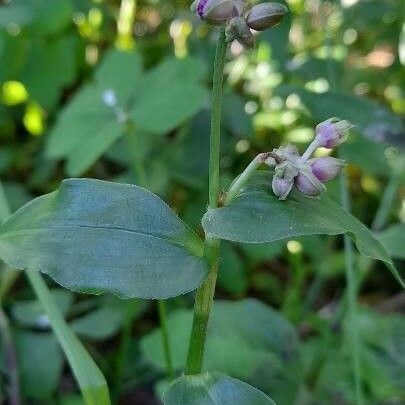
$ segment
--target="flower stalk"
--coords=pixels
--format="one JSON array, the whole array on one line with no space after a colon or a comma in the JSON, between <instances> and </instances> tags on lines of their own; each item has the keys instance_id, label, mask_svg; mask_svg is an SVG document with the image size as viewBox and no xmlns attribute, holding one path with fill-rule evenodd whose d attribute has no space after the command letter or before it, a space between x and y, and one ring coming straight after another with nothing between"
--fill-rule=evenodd
<instances>
[{"instance_id":1,"label":"flower stalk","mask_svg":"<svg viewBox=\"0 0 405 405\"><path fill-rule=\"evenodd\" d=\"M207 237L205 243L205 255L209 268L209 275L197 291L195 300L193 322L189 345L186 369L186 374L191 375L200 373L202 369L205 344L207 333L207 326L213 302L217 277L219 256L220 240ZM214 65L212 96L211 128L210 133L209 187L209 209L213 209L218 207L220 188L219 174L220 146L221 115L222 99L223 77L227 46L225 34L225 29L221 28L220 35L217 46Z\"/></svg>"}]
</instances>

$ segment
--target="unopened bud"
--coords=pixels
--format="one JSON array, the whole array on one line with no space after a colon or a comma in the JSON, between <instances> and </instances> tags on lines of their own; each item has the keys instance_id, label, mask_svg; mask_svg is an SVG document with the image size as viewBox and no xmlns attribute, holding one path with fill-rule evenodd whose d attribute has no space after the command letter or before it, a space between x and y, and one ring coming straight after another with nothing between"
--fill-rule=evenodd
<instances>
[{"instance_id":1,"label":"unopened bud","mask_svg":"<svg viewBox=\"0 0 405 405\"><path fill-rule=\"evenodd\" d=\"M247 49L253 48L255 42L254 37L244 18L240 17L233 17L229 22L226 28L226 38L228 42L230 42L236 39L239 42Z\"/></svg>"},{"instance_id":2,"label":"unopened bud","mask_svg":"<svg viewBox=\"0 0 405 405\"><path fill-rule=\"evenodd\" d=\"M338 159L331 157L327 156L323 157L311 159L308 162L311 168L312 172L321 182L325 182L334 179L340 172L345 163L343 160Z\"/></svg>"},{"instance_id":3,"label":"unopened bud","mask_svg":"<svg viewBox=\"0 0 405 405\"><path fill-rule=\"evenodd\" d=\"M270 28L280 23L283 17L288 11L287 7L285 5L278 3L262 3L252 7L248 14L246 18L247 24L249 27L257 31L262 31Z\"/></svg>"},{"instance_id":4,"label":"unopened bud","mask_svg":"<svg viewBox=\"0 0 405 405\"><path fill-rule=\"evenodd\" d=\"M272 189L274 194L281 200L285 200L293 187L294 181L293 179L288 179L283 177L279 177L275 175L274 174L272 181Z\"/></svg>"},{"instance_id":5,"label":"unopened bud","mask_svg":"<svg viewBox=\"0 0 405 405\"><path fill-rule=\"evenodd\" d=\"M302 169L299 173L295 178L295 185L299 191L306 195L311 196L316 196L320 195L324 190L325 192L325 187L311 171L307 169Z\"/></svg>"},{"instance_id":6,"label":"unopened bud","mask_svg":"<svg viewBox=\"0 0 405 405\"><path fill-rule=\"evenodd\" d=\"M316 135L315 139L318 146L327 148L331 149L337 146L346 141L348 135L348 131L353 127L348 121L344 120L340 120L336 118L331 118L317 125L316 130Z\"/></svg>"},{"instance_id":7,"label":"unopened bud","mask_svg":"<svg viewBox=\"0 0 405 405\"><path fill-rule=\"evenodd\" d=\"M192 4L191 9L196 11L199 16L205 21L210 24L217 25L221 25L225 23L234 17L239 16L243 10L243 6L240 1L234 0L198 0Z\"/></svg>"}]
</instances>

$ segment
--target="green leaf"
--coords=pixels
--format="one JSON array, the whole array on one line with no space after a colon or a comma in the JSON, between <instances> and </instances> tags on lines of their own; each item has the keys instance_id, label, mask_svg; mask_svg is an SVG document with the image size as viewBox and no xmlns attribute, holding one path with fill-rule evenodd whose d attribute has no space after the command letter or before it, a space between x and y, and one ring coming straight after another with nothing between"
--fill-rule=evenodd
<instances>
[{"instance_id":1,"label":"green leaf","mask_svg":"<svg viewBox=\"0 0 405 405\"><path fill-rule=\"evenodd\" d=\"M63 111L59 117L57 123L49 137L46 152L49 157L54 158L68 157L76 153L83 141L88 142L88 137L94 137L97 139L99 132L115 119L113 111L108 106L103 103L102 96L102 90L95 86L88 85L82 88L80 92L76 94L72 100Z\"/></svg>"},{"instance_id":2,"label":"green leaf","mask_svg":"<svg viewBox=\"0 0 405 405\"><path fill-rule=\"evenodd\" d=\"M92 166L112 145L128 131L128 117L136 130L135 136L143 136L142 131L155 132L161 134L173 129L198 111L204 103L206 93L204 87L199 83L202 73L201 64L193 59L169 59L147 73L143 73L141 59L137 53L124 53L110 50L104 57L95 74L93 82L80 90L61 113L49 137L46 153L50 158L66 158L68 175L79 176Z\"/></svg>"},{"instance_id":3,"label":"green leaf","mask_svg":"<svg viewBox=\"0 0 405 405\"><path fill-rule=\"evenodd\" d=\"M390 227L381 233L377 234L377 237L392 257L400 259L405 259L405 252L404 248L405 244L405 223L399 223Z\"/></svg>"},{"instance_id":4,"label":"green leaf","mask_svg":"<svg viewBox=\"0 0 405 405\"><path fill-rule=\"evenodd\" d=\"M228 292L235 294L243 295L246 291L248 287L248 283L246 271L237 253L229 243L221 243L221 270L218 274L218 284Z\"/></svg>"},{"instance_id":5,"label":"green leaf","mask_svg":"<svg viewBox=\"0 0 405 405\"><path fill-rule=\"evenodd\" d=\"M86 179L70 179L63 181L59 190L35 199L16 212L0 227L0 255L5 262L18 269L39 270L48 274L61 285L76 291L95 293L110 292L122 297L165 298L188 292L198 287L206 275L206 266L202 256L202 242L170 209L164 202L155 195L137 186Z\"/></svg>"},{"instance_id":6,"label":"green leaf","mask_svg":"<svg viewBox=\"0 0 405 405\"><path fill-rule=\"evenodd\" d=\"M207 373L197 375L183 376L174 381L163 396L163 401L164 405L178 405L182 404L195 405L276 405L271 399L263 393L255 388L243 382L219 373Z\"/></svg>"},{"instance_id":7,"label":"green leaf","mask_svg":"<svg viewBox=\"0 0 405 405\"><path fill-rule=\"evenodd\" d=\"M68 174L72 176L77 176L89 169L93 163L97 161L118 139L122 137L124 131L121 124L115 121L112 121L107 123L97 131L97 136L91 136L82 140L80 148L74 150L74 153L71 154L68 160L66 169ZM100 121L104 123L104 120Z\"/></svg>"},{"instance_id":8,"label":"green leaf","mask_svg":"<svg viewBox=\"0 0 405 405\"><path fill-rule=\"evenodd\" d=\"M206 98L206 91L198 82L202 74L201 63L193 59L178 60L173 58L165 61L145 76L143 84L139 90L139 94L134 104L131 114L136 126L138 126L144 130L156 133L164 133L174 128L188 118L200 110Z\"/></svg>"},{"instance_id":9,"label":"green leaf","mask_svg":"<svg viewBox=\"0 0 405 405\"><path fill-rule=\"evenodd\" d=\"M66 36L55 41L49 42L45 42L40 39L32 41L29 46L29 55L21 73L21 80L26 87L29 94L32 99L40 103L44 108L51 108L57 103L63 89L74 81L77 69L77 39L73 36Z\"/></svg>"},{"instance_id":10,"label":"green leaf","mask_svg":"<svg viewBox=\"0 0 405 405\"><path fill-rule=\"evenodd\" d=\"M293 192L287 200L281 201L271 193L271 173L263 172L256 177L255 184L243 192L228 206L221 208L209 210L204 216L202 222L206 234L212 237L239 242L252 243L264 243L303 235L324 234L330 235L347 234L353 239L358 249L362 255L383 261L401 284L405 285L393 264L386 250L365 226L326 195L322 195L319 199L309 198L298 192Z\"/></svg>"},{"instance_id":11,"label":"green leaf","mask_svg":"<svg viewBox=\"0 0 405 405\"><path fill-rule=\"evenodd\" d=\"M281 314L257 300L251 299L245 299L237 302L225 301L216 301L210 319L208 331L204 364L204 369L219 369L238 378L250 378L257 369L269 359L272 359L273 368L282 363L284 367L291 364L292 360L296 361L295 355L297 348L297 336L294 328ZM172 355L174 369L182 369L186 361L188 341L190 334L193 314L191 310L178 310L169 314L168 321L168 328L170 332L170 351ZM165 370L165 358L161 343L161 336L160 329L156 330L142 338L141 345L142 351L146 358L156 367L161 370Z\"/></svg>"},{"instance_id":12,"label":"green leaf","mask_svg":"<svg viewBox=\"0 0 405 405\"><path fill-rule=\"evenodd\" d=\"M294 93L298 95L304 105L318 122L328 119L332 114L340 118L350 121L365 136L376 141L388 141L400 138L404 130L401 119L384 106L376 102L363 97L347 94L335 92L315 93L296 86L280 86L278 92L283 95Z\"/></svg>"},{"instance_id":13,"label":"green leaf","mask_svg":"<svg viewBox=\"0 0 405 405\"><path fill-rule=\"evenodd\" d=\"M0 21L0 27L3 28L7 26L8 24L12 23L24 26L24 25L28 24L33 20L34 16L34 11L32 5L27 3L25 4L17 4L13 3L1 6Z\"/></svg>"},{"instance_id":14,"label":"green leaf","mask_svg":"<svg viewBox=\"0 0 405 405\"><path fill-rule=\"evenodd\" d=\"M42 305L51 326L66 356L81 390L84 399L87 405L110 405L110 401L108 387L103 375L95 363L86 350L69 327L54 301L51 293L39 272L26 271L26 275L35 293ZM2 208L0 217L1 221L10 216L10 211L4 191L0 181L0 207Z\"/></svg>"},{"instance_id":15,"label":"green leaf","mask_svg":"<svg viewBox=\"0 0 405 405\"><path fill-rule=\"evenodd\" d=\"M129 101L130 95L134 96L137 94L139 87L143 80L142 61L140 55L137 53L125 53L114 50L110 50L103 58L95 74L95 80L98 86L102 89L112 89L116 94L118 104L122 107L126 106Z\"/></svg>"},{"instance_id":16,"label":"green leaf","mask_svg":"<svg viewBox=\"0 0 405 405\"><path fill-rule=\"evenodd\" d=\"M17 352L18 364L23 392L27 397L40 398L49 397L56 389L58 385L62 370L63 363L62 354L57 341L53 335L49 333L38 333L32 332L20 331L15 334L15 343Z\"/></svg>"},{"instance_id":17,"label":"green leaf","mask_svg":"<svg viewBox=\"0 0 405 405\"><path fill-rule=\"evenodd\" d=\"M27 271L26 274L35 292L42 304L60 344L66 356L81 390L84 400L87 405L110 405L109 393L107 384L103 375L84 347L70 328L54 303L51 295L43 279L39 273L32 271Z\"/></svg>"},{"instance_id":18,"label":"green leaf","mask_svg":"<svg viewBox=\"0 0 405 405\"><path fill-rule=\"evenodd\" d=\"M115 308L101 307L79 318L74 320L71 324L72 329L77 333L82 336L92 340L103 340L112 337L119 329L122 324L123 319L123 315L119 308Z\"/></svg>"},{"instance_id":19,"label":"green leaf","mask_svg":"<svg viewBox=\"0 0 405 405\"><path fill-rule=\"evenodd\" d=\"M19 324L30 327L48 328L50 326L48 318L41 303L37 300L29 300L17 302L12 306L12 313L13 317ZM73 294L68 291L60 289L56 289L50 291L53 300L57 306L60 312L63 316L67 313L73 301Z\"/></svg>"}]
</instances>

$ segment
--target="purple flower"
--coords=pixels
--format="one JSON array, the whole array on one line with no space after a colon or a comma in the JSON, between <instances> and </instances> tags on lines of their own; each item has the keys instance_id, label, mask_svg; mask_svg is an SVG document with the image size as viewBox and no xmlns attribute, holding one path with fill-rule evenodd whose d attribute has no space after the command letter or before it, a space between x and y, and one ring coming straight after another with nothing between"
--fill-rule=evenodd
<instances>
[{"instance_id":1,"label":"purple flower","mask_svg":"<svg viewBox=\"0 0 405 405\"><path fill-rule=\"evenodd\" d=\"M243 11L243 2L238 0L197 0L193 3L192 7L203 20L210 24L217 25L221 25L225 23L231 19L231 18L240 16Z\"/></svg>"},{"instance_id":2,"label":"purple flower","mask_svg":"<svg viewBox=\"0 0 405 405\"><path fill-rule=\"evenodd\" d=\"M257 31L262 31L270 28L280 23L284 15L289 11L285 5L278 3L261 3L252 7L248 14L246 18L247 25L251 28Z\"/></svg>"},{"instance_id":3,"label":"purple flower","mask_svg":"<svg viewBox=\"0 0 405 405\"><path fill-rule=\"evenodd\" d=\"M316 158L308 160L308 164L309 164L313 174L322 182L326 182L335 178L340 172L342 168L346 163L342 160L327 156L328 157L324 157Z\"/></svg>"},{"instance_id":4,"label":"purple flower","mask_svg":"<svg viewBox=\"0 0 405 405\"><path fill-rule=\"evenodd\" d=\"M331 149L337 146L346 141L348 134L348 130L353 127L349 122L344 120L340 120L336 118L331 118L317 125L316 130L316 135L315 140L318 147L323 147Z\"/></svg>"},{"instance_id":5,"label":"purple flower","mask_svg":"<svg viewBox=\"0 0 405 405\"><path fill-rule=\"evenodd\" d=\"M295 178L295 185L299 191L306 195L311 196L317 196L321 194L321 193L325 191L325 187L317 177L309 170L303 169L298 174Z\"/></svg>"},{"instance_id":6,"label":"purple flower","mask_svg":"<svg viewBox=\"0 0 405 405\"><path fill-rule=\"evenodd\" d=\"M281 200L285 200L290 192L293 186L295 180L282 177L278 177L277 175L274 175L272 181L272 189L274 194Z\"/></svg>"}]
</instances>

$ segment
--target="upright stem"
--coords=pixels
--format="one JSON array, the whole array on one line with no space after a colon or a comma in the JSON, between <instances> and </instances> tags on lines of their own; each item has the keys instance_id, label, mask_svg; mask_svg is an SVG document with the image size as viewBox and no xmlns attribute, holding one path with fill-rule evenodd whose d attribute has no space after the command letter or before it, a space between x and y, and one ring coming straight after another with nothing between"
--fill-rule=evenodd
<instances>
[{"instance_id":1,"label":"upright stem","mask_svg":"<svg viewBox=\"0 0 405 405\"><path fill-rule=\"evenodd\" d=\"M227 46L225 38L225 31L222 27L217 46L214 64L212 96L211 126L210 135L210 146L209 169L209 208L213 209L217 207L220 188L219 168L220 154L220 143L221 121L223 82L223 74L225 62Z\"/></svg>"},{"instance_id":2,"label":"upright stem","mask_svg":"<svg viewBox=\"0 0 405 405\"><path fill-rule=\"evenodd\" d=\"M190 339L186 370L186 374L197 374L201 372L202 368L208 321L213 302L217 276L220 241L219 240L207 237L205 243L205 254L209 267L209 273L207 278L200 287L197 292L195 300L193 323ZM223 73L225 62L227 46L225 38L225 31L222 27L217 46L214 65L212 96L211 129L210 134L209 186L209 210L218 207L218 203L220 188L219 169L220 147L221 113L223 80Z\"/></svg>"},{"instance_id":3,"label":"upright stem","mask_svg":"<svg viewBox=\"0 0 405 405\"><path fill-rule=\"evenodd\" d=\"M361 382L360 351L360 346L357 319L357 280L354 272L353 247L351 240L347 235L344 235L345 266L347 289L348 311L349 316L348 329L348 336L350 340L351 352L353 362L356 396L356 405L363 405L363 395ZM350 198L346 173L343 171L340 177L342 201L343 207L348 211L350 211Z\"/></svg>"}]
</instances>

